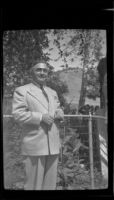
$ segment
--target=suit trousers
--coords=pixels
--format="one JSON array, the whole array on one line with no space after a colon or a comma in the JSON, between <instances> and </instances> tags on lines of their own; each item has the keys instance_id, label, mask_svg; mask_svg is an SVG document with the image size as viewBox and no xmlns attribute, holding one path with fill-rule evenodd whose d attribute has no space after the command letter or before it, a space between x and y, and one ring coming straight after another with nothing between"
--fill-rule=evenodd
<instances>
[{"instance_id":1,"label":"suit trousers","mask_svg":"<svg viewBox=\"0 0 114 200\"><path fill-rule=\"evenodd\" d=\"M26 184L25 182L24 189L27 190L54 190L56 189L57 173L58 155L60 154L56 154L56 155L37 156L27 156L24 162L25 162L26 180Z\"/></svg>"}]
</instances>

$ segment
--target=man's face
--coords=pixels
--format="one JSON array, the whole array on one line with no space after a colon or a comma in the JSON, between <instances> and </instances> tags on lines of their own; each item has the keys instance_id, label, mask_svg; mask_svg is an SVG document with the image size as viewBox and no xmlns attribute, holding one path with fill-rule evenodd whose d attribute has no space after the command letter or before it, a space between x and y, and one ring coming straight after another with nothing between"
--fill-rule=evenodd
<instances>
[{"instance_id":1,"label":"man's face","mask_svg":"<svg viewBox=\"0 0 114 200\"><path fill-rule=\"evenodd\" d=\"M35 65L32 69L32 74L33 80L34 80L39 84L44 84L46 80L48 74L48 70L46 64L44 63L39 63Z\"/></svg>"}]
</instances>

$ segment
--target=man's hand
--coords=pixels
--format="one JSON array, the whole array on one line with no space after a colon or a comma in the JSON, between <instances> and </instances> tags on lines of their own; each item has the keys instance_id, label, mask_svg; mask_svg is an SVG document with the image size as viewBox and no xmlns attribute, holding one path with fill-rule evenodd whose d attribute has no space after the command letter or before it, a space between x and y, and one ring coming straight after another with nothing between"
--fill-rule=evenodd
<instances>
[{"instance_id":1,"label":"man's hand","mask_svg":"<svg viewBox=\"0 0 114 200\"><path fill-rule=\"evenodd\" d=\"M64 114L62 110L63 109L57 109L55 113L55 114L54 118L57 119L64 119Z\"/></svg>"},{"instance_id":2,"label":"man's hand","mask_svg":"<svg viewBox=\"0 0 114 200\"><path fill-rule=\"evenodd\" d=\"M53 123L54 119L48 114L43 114L42 117L42 121L48 125L51 125Z\"/></svg>"}]
</instances>

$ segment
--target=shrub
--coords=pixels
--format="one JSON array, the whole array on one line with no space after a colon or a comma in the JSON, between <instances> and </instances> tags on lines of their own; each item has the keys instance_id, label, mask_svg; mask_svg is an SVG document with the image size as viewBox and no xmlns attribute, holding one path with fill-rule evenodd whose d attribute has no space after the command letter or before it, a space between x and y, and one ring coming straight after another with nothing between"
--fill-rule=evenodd
<instances>
[{"instance_id":1,"label":"shrub","mask_svg":"<svg viewBox=\"0 0 114 200\"><path fill-rule=\"evenodd\" d=\"M13 188L16 182L21 181L24 179L24 172L23 159L20 153L21 151L20 139L21 133L21 127L19 127L17 123L11 118L7 120L5 118L4 121L3 125L4 135L4 187L7 188Z\"/></svg>"}]
</instances>

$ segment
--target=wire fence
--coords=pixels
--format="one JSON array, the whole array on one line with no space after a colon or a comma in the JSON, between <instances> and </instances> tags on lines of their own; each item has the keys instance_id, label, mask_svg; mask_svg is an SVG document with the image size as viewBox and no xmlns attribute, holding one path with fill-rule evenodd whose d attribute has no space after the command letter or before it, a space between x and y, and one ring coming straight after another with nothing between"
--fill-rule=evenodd
<instances>
[{"instance_id":1,"label":"wire fence","mask_svg":"<svg viewBox=\"0 0 114 200\"><path fill-rule=\"evenodd\" d=\"M79 154L79 158L80 160L82 159L84 163L79 165L81 166L86 166L86 168L89 168L90 172L91 185L91 189L95 189L95 175L94 171L95 167L98 171L100 171L103 177L103 178L108 179L108 164L107 145L108 141L107 140L107 133L106 122L107 118L103 116L94 115L88 114L90 115L65 115L64 123L62 129L63 127L63 140L62 138L63 144L66 137L71 134L72 130L73 131L76 137L76 134L78 134L78 140L80 137L80 139L74 148L78 149ZM61 163L63 160L63 152L65 148L65 145L62 145L61 152ZM69 127L70 129L70 134L69 131Z\"/></svg>"},{"instance_id":2,"label":"wire fence","mask_svg":"<svg viewBox=\"0 0 114 200\"><path fill-rule=\"evenodd\" d=\"M95 189L97 187L96 182L96 178L95 169L98 169L97 170L107 182L108 185L108 156L107 151L108 147L107 134L107 127L105 121L106 123L107 118L103 116L97 115L91 115L91 113L88 115L64 115L64 121L62 121L59 128L60 128L61 149L60 154L59 165L61 168L61 172L65 172L63 174L61 173L59 177L59 181L58 185L60 186L60 177L62 177L62 188L63 188L67 187L65 186L67 185L69 189L70 182L76 184L77 168L79 171L79 167L90 174L90 187L91 189ZM9 129L7 125L9 123L8 120L12 119L12 115L5 115L3 116L6 121L4 124L4 130ZM5 137L4 140L6 140ZM64 182L66 181L67 183Z\"/></svg>"}]
</instances>

